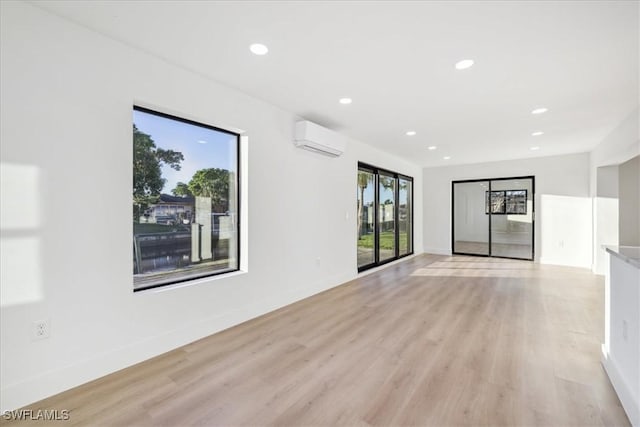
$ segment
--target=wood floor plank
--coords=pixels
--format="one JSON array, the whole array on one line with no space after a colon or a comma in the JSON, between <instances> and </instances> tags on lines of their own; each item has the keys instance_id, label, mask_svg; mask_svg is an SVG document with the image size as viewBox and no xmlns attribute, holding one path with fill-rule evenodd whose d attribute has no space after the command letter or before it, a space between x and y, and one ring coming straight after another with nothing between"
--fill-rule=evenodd
<instances>
[{"instance_id":1,"label":"wood floor plank","mask_svg":"<svg viewBox=\"0 0 640 427\"><path fill-rule=\"evenodd\" d=\"M55 425L156 426L238 426L261 425L296 426L574 426L629 426L629 422L599 362L599 350L603 332L603 280L585 270L541 265L529 262L460 256L419 255L170 352L29 406L33 409L70 409L70 420ZM1 425L44 425L40 422L20 422L1 420Z\"/></svg>"}]
</instances>

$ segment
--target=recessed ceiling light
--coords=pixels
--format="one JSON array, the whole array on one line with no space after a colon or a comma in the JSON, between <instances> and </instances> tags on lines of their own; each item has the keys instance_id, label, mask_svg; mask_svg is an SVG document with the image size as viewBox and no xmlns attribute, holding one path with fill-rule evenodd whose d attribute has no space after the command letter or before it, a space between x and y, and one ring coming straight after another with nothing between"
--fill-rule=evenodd
<instances>
[{"instance_id":1,"label":"recessed ceiling light","mask_svg":"<svg viewBox=\"0 0 640 427\"><path fill-rule=\"evenodd\" d=\"M352 99L350 98L341 98L338 102L345 105L353 103L352 102Z\"/></svg>"},{"instance_id":2,"label":"recessed ceiling light","mask_svg":"<svg viewBox=\"0 0 640 427\"><path fill-rule=\"evenodd\" d=\"M455 68L459 70L467 69L474 65L474 61L470 59L466 59L460 61L455 64Z\"/></svg>"},{"instance_id":3,"label":"recessed ceiling light","mask_svg":"<svg viewBox=\"0 0 640 427\"><path fill-rule=\"evenodd\" d=\"M540 149L540 147L536 146L532 146L534 147L530 147L530 150L535 151Z\"/></svg>"},{"instance_id":4,"label":"recessed ceiling light","mask_svg":"<svg viewBox=\"0 0 640 427\"><path fill-rule=\"evenodd\" d=\"M412 136L416 135L416 131L407 131L406 134L408 136Z\"/></svg>"},{"instance_id":5,"label":"recessed ceiling light","mask_svg":"<svg viewBox=\"0 0 640 427\"><path fill-rule=\"evenodd\" d=\"M207 141L203 140L198 140L197 142L200 144L207 144Z\"/></svg>"},{"instance_id":6,"label":"recessed ceiling light","mask_svg":"<svg viewBox=\"0 0 640 427\"><path fill-rule=\"evenodd\" d=\"M543 107L539 107L541 108L537 108L531 111L531 114L537 115L538 114L542 114L548 111L548 109Z\"/></svg>"},{"instance_id":7,"label":"recessed ceiling light","mask_svg":"<svg viewBox=\"0 0 640 427\"><path fill-rule=\"evenodd\" d=\"M449 156L444 156L443 158L444 160L448 160L452 158Z\"/></svg>"},{"instance_id":8,"label":"recessed ceiling light","mask_svg":"<svg viewBox=\"0 0 640 427\"><path fill-rule=\"evenodd\" d=\"M438 148L435 146L430 146L426 148L429 150L435 150Z\"/></svg>"},{"instance_id":9,"label":"recessed ceiling light","mask_svg":"<svg viewBox=\"0 0 640 427\"><path fill-rule=\"evenodd\" d=\"M539 136L544 134L544 132L540 131L536 131L530 134L533 136Z\"/></svg>"},{"instance_id":10,"label":"recessed ceiling light","mask_svg":"<svg viewBox=\"0 0 640 427\"><path fill-rule=\"evenodd\" d=\"M251 44L249 48L251 52L257 55L264 55L268 53L268 49L265 45L258 43L253 43L255 44Z\"/></svg>"}]
</instances>

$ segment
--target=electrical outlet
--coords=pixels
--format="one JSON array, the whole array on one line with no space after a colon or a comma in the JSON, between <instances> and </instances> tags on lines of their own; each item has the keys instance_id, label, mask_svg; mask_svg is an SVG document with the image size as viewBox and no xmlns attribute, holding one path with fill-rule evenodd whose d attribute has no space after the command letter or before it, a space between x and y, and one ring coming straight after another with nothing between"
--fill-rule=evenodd
<instances>
[{"instance_id":1,"label":"electrical outlet","mask_svg":"<svg viewBox=\"0 0 640 427\"><path fill-rule=\"evenodd\" d=\"M32 340L40 340L45 339L50 337L51 328L49 320L40 320L32 323Z\"/></svg>"},{"instance_id":2,"label":"electrical outlet","mask_svg":"<svg viewBox=\"0 0 640 427\"><path fill-rule=\"evenodd\" d=\"M622 323L622 334L624 341L627 341L628 339L628 324L626 320L623 320Z\"/></svg>"}]
</instances>

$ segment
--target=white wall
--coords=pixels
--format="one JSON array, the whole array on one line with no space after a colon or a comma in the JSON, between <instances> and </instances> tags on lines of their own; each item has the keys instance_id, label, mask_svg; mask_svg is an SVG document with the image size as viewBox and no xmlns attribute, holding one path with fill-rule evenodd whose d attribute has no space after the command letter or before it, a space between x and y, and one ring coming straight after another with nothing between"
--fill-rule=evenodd
<instances>
[{"instance_id":1,"label":"white wall","mask_svg":"<svg viewBox=\"0 0 640 427\"><path fill-rule=\"evenodd\" d=\"M640 426L640 285L640 270L638 266L620 258L616 255L609 254L610 264L610 270L605 289L606 302L605 309L606 326L605 333L605 342L602 348L602 362L627 415L633 426Z\"/></svg>"},{"instance_id":2,"label":"white wall","mask_svg":"<svg viewBox=\"0 0 640 427\"><path fill-rule=\"evenodd\" d=\"M636 108L590 153L590 158L591 172L590 176L591 194L595 196L597 188L597 168L603 166L617 165L626 161L640 154L640 109Z\"/></svg>"},{"instance_id":3,"label":"white wall","mask_svg":"<svg viewBox=\"0 0 640 427\"><path fill-rule=\"evenodd\" d=\"M540 262L542 263L591 268L592 262L592 202L590 198L586 197L560 196L547 194L541 194L536 216L540 224Z\"/></svg>"},{"instance_id":4,"label":"white wall","mask_svg":"<svg viewBox=\"0 0 640 427\"><path fill-rule=\"evenodd\" d=\"M18 189L6 210L11 218L24 218L24 224L2 223L2 241L12 252L2 251L2 289L10 294L16 287L27 290L17 298L2 299L1 314L1 410L18 407L156 355L356 277L356 177L358 160L413 176L415 185L415 252L422 252L422 169L357 141L351 141L343 157L332 159L294 148L292 141L294 115L97 34L24 3L1 2L1 148L3 187ZM248 209L248 247L243 247L243 256L249 255L247 272L214 280L202 280L198 284L162 291L132 292L131 230L131 138L132 104L137 102L213 125L243 129L248 137ZM30 340L31 322L43 319L51 321L51 338L39 341Z\"/></svg>"},{"instance_id":5,"label":"white wall","mask_svg":"<svg viewBox=\"0 0 640 427\"><path fill-rule=\"evenodd\" d=\"M594 262L593 269L594 273L604 275L607 271L607 257L602 245L608 245L617 246L619 230L618 221L618 165L598 167L596 171L596 193L593 200L593 207L594 245L593 252Z\"/></svg>"},{"instance_id":6,"label":"white wall","mask_svg":"<svg viewBox=\"0 0 640 427\"><path fill-rule=\"evenodd\" d=\"M436 253L451 253L451 180L509 177L535 175L535 205L536 209L535 234L535 259L547 263L587 267L591 266L591 211L590 202L587 203L588 208L585 213L585 203L589 198L589 154L578 154L445 167L423 169L424 189L424 244L425 252ZM565 215L559 210L567 197L581 200L569 216ZM548 230L553 230L553 234L542 235L542 226L545 221ZM547 199L546 206L541 206L542 195L557 197ZM587 237L587 251L584 250L584 241ZM547 214L544 219L540 216L543 211Z\"/></svg>"},{"instance_id":7,"label":"white wall","mask_svg":"<svg viewBox=\"0 0 640 427\"><path fill-rule=\"evenodd\" d=\"M599 168L618 165L640 154L640 109L636 108L590 153L590 194L595 199L593 205L593 240L593 271L598 274L605 274L607 255L602 245L617 245L618 219L619 214L617 197L599 196L598 192L599 176L607 180L607 176L603 176ZM611 229L615 223L614 238Z\"/></svg>"},{"instance_id":8,"label":"white wall","mask_svg":"<svg viewBox=\"0 0 640 427\"><path fill-rule=\"evenodd\" d=\"M626 246L640 246L640 155L635 157L619 165L619 244Z\"/></svg>"}]
</instances>

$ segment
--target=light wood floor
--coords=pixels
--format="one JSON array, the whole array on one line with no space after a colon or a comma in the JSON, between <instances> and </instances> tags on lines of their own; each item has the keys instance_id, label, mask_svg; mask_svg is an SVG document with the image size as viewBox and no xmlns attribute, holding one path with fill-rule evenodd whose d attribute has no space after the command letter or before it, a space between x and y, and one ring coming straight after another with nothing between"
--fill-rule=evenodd
<instances>
[{"instance_id":1,"label":"light wood floor","mask_svg":"<svg viewBox=\"0 0 640 427\"><path fill-rule=\"evenodd\" d=\"M513 425L574 426L630 425L598 359L603 330L603 282L585 270L538 265L530 262L498 259L420 255L153 359L30 406L32 408L69 409L71 419L54 425L155 425L164 426L209 425L279 425L286 426L339 425L359 426L406 425Z\"/></svg>"},{"instance_id":2,"label":"light wood floor","mask_svg":"<svg viewBox=\"0 0 640 427\"><path fill-rule=\"evenodd\" d=\"M532 258L532 245L498 243L492 242L491 247L492 256L524 259L528 260ZM488 255L489 250L489 246L488 242L483 243L481 242L455 241L454 248L456 253Z\"/></svg>"}]
</instances>

